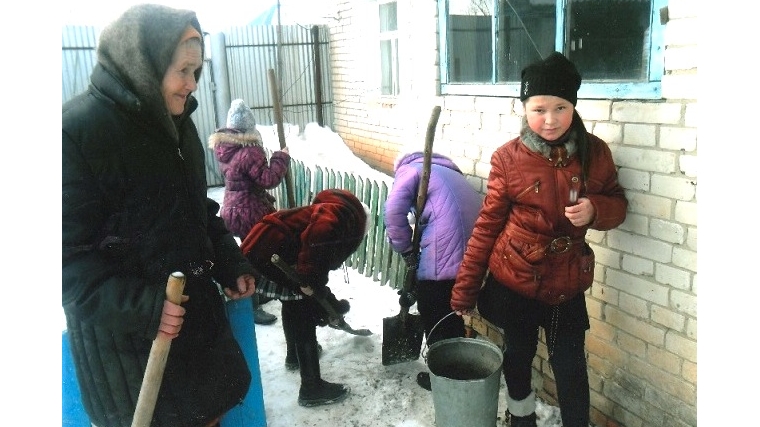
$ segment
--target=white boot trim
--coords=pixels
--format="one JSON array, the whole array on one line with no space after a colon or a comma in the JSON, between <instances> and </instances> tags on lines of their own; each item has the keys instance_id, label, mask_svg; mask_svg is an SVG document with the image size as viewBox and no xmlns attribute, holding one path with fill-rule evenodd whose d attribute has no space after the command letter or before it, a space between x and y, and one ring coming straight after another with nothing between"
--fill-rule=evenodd
<instances>
[{"instance_id":1,"label":"white boot trim","mask_svg":"<svg viewBox=\"0 0 760 427\"><path fill-rule=\"evenodd\" d=\"M513 415L521 417L530 415L536 411L536 400L535 393L536 392L532 391L525 399L518 401L511 399L508 393L506 398L508 411Z\"/></svg>"}]
</instances>

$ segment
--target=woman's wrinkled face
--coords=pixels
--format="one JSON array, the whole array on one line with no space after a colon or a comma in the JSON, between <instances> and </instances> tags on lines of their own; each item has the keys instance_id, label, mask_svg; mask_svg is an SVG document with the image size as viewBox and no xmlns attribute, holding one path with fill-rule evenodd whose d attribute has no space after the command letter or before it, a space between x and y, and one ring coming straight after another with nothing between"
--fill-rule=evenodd
<instances>
[{"instance_id":1,"label":"woman's wrinkled face","mask_svg":"<svg viewBox=\"0 0 760 427\"><path fill-rule=\"evenodd\" d=\"M571 125L573 118L574 107L572 103L560 97L548 95L536 95L527 99L524 104L524 109L528 125L531 130L547 141L553 141L564 135Z\"/></svg>"},{"instance_id":2,"label":"woman's wrinkled face","mask_svg":"<svg viewBox=\"0 0 760 427\"><path fill-rule=\"evenodd\" d=\"M161 89L168 110L174 115L180 115L184 110L186 101L188 97L197 87L197 83L195 77L195 72L203 65L201 42L199 38L191 38L179 44L174 53L172 61L163 78Z\"/></svg>"}]
</instances>

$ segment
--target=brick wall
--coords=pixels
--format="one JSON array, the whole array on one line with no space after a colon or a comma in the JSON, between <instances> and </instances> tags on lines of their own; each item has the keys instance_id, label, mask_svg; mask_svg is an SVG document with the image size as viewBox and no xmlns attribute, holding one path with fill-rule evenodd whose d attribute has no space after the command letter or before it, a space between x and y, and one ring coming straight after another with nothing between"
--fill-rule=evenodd
<instances>
[{"instance_id":1,"label":"brick wall","mask_svg":"<svg viewBox=\"0 0 760 427\"><path fill-rule=\"evenodd\" d=\"M662 81L662 101L606 100L579 100L577 108L590 131L608 142L620 171L619 175L630 204L626 221L619 228L606 232L590 231L587 237L597 256L595 284L586 294L591 327L586 340L591 390L592 422L597 426L697 426L697 205L696 196L697 170L697 3L687 0L671 0L668 6L670 19L665 30L665 74ZM435 103L442 106L434 149L453 158L477 190L484 192L493 150L518 134L521 120L521 102L512 98L460 96L440 96L437 46L436 1L398 1L402 88L399 97L385 97L378 95L376 2L337 0L338 20L330 27L336 107L335 129L357 155L379 170L389 173L400 146L408 142L422 145L430 111ZM536 389L540 397L556 405L555 386L543 342L534 361ZM474 330L493 338L499 334L481 318L470 320Z\"/></svg>"}]
</instances>

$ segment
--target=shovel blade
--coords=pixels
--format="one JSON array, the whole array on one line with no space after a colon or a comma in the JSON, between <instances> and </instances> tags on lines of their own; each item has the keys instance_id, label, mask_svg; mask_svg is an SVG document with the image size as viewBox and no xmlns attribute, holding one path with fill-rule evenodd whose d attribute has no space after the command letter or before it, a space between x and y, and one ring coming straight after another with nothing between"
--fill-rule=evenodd
<instances>
[{"instance_id":1,"label":"shovel blade","mask_svg":"<svg viewBox=\"0 0 760 427\"><path fill-rule=\"evenodd\" d=\"M417 360L420 356L422 340L424 333L424 327L422 321L421 316L417 314L406 314L403 318L400 314L395 316L384 318L383 323L382 364L386 366L394 364Z\"/></svg>"}]
</instances>

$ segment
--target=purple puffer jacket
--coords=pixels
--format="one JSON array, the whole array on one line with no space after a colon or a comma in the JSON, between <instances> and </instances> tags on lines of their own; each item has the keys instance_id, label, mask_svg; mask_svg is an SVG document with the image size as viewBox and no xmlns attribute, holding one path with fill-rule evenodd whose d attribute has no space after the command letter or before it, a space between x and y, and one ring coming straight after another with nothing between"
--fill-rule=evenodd
<instances>
[{"instance_id":1,"label":"purple puffer jacket","mask_svg":"<svg viewBox=\"0 0 760 427\"><path fill-rule=\"evenodd\" d=\"M213 149L220 166L225 182L224 197L220 214L229 230L243 240L252 227L266 215L275 211L275 198L265 191L275 188L282 182L288 169L290 158L288 153L281 151L274 152L268 162L258 133L243 133L230 129L221 129L209 137L209 147Z\"/></svg>"},{"instance_id":2,"label":"purple puffer jacket","mask_svg":"<svg viewBox=\"0 0 760 427\"><path fill-rule=\"evenodd\" d=\"M455 163L447 157L433 152L431 160L431 168L427 200L420 219L422 229L420 262L417 274L418 280L446 280L455 278L476 219L482 204L482 196L473 189ZM415 211L417 193L422 175L423 152L414 152L402 155L396 163L394 181L384 207L384 220L389 241L394 251L402 254L412 249L412 229L407 214Z\"/></svg>"}]
</instances>

